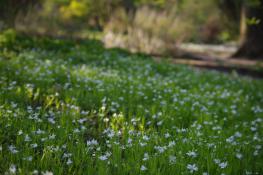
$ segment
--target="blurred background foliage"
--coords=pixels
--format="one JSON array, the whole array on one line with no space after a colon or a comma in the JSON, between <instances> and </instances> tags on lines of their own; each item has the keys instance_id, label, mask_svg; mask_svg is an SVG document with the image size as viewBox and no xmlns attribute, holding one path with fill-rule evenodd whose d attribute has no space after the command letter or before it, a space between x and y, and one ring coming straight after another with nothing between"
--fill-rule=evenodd
<instances>
[{"instance_id":1,"label":"blurred background foliage","mask_svg":"<svg viewBox=\"0 0 263 175\"><path fill-rule=\"evenodd\" d=\"M240 10L243 3L257 4L259 0L244 1L246 0L234 0L230 1L224 0L130 0L41 0L37 1L23 0L0 0L0 17L1 21L0 26L1 29L12 27L21 32L64 37L94 38L103 40L107 46L125 47L135 51L152 52L158 50L158 52L165 52L173 49L179 43L185 42L206 43L224 43L233 41L237 41L240 35L240 26L239 26L241 15ZM256 24L256 19L249 21Z\"/></svg>"}]
</instances>

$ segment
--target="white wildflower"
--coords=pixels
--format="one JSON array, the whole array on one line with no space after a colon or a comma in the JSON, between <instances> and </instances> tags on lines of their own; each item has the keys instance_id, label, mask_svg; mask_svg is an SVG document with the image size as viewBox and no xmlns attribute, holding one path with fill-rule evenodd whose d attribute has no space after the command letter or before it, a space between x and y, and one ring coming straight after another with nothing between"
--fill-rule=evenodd
<instances>
[{"instance_id":1,"label":"white wildflower","mask_svg":"<svg viewBox=\"0 0 263 175\"><path fill-rule=\"evenodd\" d=\"M144 153L144 156L143 161L147 161L149 158L149 154L148 153Z\"/></svg>"},{"instance_id":2,"label":"white wildflower","mask_svg":"<svg viewBox=\"0 0 263 175\"><path fill-rule=\"evenodd\" d=\"M36 143L32 144L29 146L32 148L37 148L38 144Z\"/></svg>"},{"instance_id":3,"label":"white wildflower","mask_svg":"<svg viewBox=\"0 0 263 175\"><path fill-rule=\"evenodd\" d=\"M166 149L166 147L157 146L153 147L157 150L158 150L159 153L163 153Z\"/></svg>"},{"instance_id":4,"label":"white wildflower","mask_svg":"<svg viewBox=\"0 0 263 175\"><path fill-rule=\"evenodd\" d=\"M129 145L130 144L132 143L132 139L130 138L129 137L127 141Z\"/></svg>"},{"instance_id":5,"label":"white wildflower","mask_svg":"<svg viewBox=\"0 0 263 175\"><path fill-rule=\"evenodd\" d=\"M111 131L106 135L110 138L114 137L115 134L114 131L111 130Z\"/></svg>"},{"instance_id":6,"label":"white wildflower","mask_svg":"<svg viewBox=\"0 0 263 175\"><path fill-rule=\"evenodd\" d=\"M175 146L175 141L170 141L168 145L168 147L172 147Z\"/></svg>"},{"instance_id":7,"label":"white wildflower","mask_svg":"<svg viewBox=\"0 0 263 175\"><path fill-rule=\"evenodd\" d=\"M169 138L170 136L169 132L168 134L167 132L164 136L166 137L164 138Z\"/></svg>"},{"instance_id":8,"label":"white wildflower","mask_svg":"<svg viewBox=\"0 0 263 175\"><path fill-rule=\"evenodd\" d=\"M146 171L147 169L143 164L140 169L142 171Z\"/></svg>"},{"instance_id":9,"label":"white wildflower","mask_svg":"<svg viewBox=\"0 0 263 175\"><path fill-rule=\"evenodd\" d=\"M241 133L237 131L235 134L235 136L239 138L243 136L242 135Z\"/></svg>"},{"instance_id":10,"label":"white wildflower","mask_svg":"<svg viewBox=\"0 0 263 175\"><path fill-rule=\"evenodd\" d=\"M21 131L20 129L18 132L18 135L22 135L23 133L22 129Z\"/></svg>"},{"instance_id":11,"label":"white wildflower","mask_svg":"<svg viewBox=\"0 0 263 175\"><path fill-rule=\"evenodd\" d=\"M13 164L12 164L9 169L9 171L11 174L15 174L17 169L16 170L16 166Z\"/></svg>"},{"instance_id":12,"label":"white wildflower","mask_svg":"<svg viewBox=\"0 0 263 175\"><path fill-rule=\"evenodd\" d=\"M220 160L218 159L214 159L214 162L217 164L221 163L220 162Z\"/></svg>"},{"instance_id":13,"label":"white wildflower","mask_svg":"<svg viewBox=\"0 0 263 175\"><path fill-rule=\"evenodd\" d=\"M48 120L51 124L55 124L56 123L54 118L48 118Z\"/></svg>"},{"instance_id":14,"label":"white wildflower","mask_svg":"<svg viewBox=\"0 0 263 175\"><path fill-rule=\"evenodd\" d=\"M198 166L197 168L196 164L191 164L193 165L189 164L188 163L187 168L192 174L194 171L198 171Z\"/></svg>"},{"instance_id":15,"label":"white wildflower","mask_svg":"<svg viewBox=\"0 0 263 175\"><path fill-rule=\"evenodd\" d=\"M77 128L76 128L72 131L75 133L80 133L80 130Z\"/></svg>"},{"instance_id":16,"label":"white wildflower","mask_svg":"<svg viewBox=\"0 0 263 175\"><path fill-rule=\"evenodd\" d=\"M32 161L34 159L32 158L34 157L31 156L23 158L23 160Z\"/></svg>"},{"instance_id":17,"label":"white wildflower","mask_svg":"<svg viewBox=\"0 0 263 175\"><path fill-rule=\"evenodd\" d=\"M38 173L39 175L38 170L35 170L31 173L34 175L38 175Z\"/></svg>"},{"instance_id":18,"label":"white wildflower","mask_svg":"<svg viewBox=\"0 0 263 175\"><path fill-rule=\"evenodd\" d=\"M8 147L8 148L10 152L14 154L18 153L18 151L15 146L11 145Z\"/></svg>"},{"instance_id":19,"label":"white wildflower","mask_svg":"<svg viewBox=\"0 0 263 175\"><path fill-rule=\"evenodd\" d=\"M228 163L226 162L221 162L219 165L220 168L223 169L227 167Z\"/></svg>"},{"instance_id":20,"label":"white wildflower","mask_svg":"<svg viewBox=\"0 0 263 175\"><path fill-rule=\"evenodd\" d=\"M38 130L34 132L39 135L41 134L44 134L46 132L40 129L38 129Z\"/></svg>"},{"instance_id":21,"label":"white wildflower","mask_svg":"<svg viewBox=\"0 0 263 175\"><path fill-rule=\"evenodd\" d=\"M161 126L163 122L164 121L159 121L158 123L157 121L157 126Z\"/></svg>"},{"instance_id":22,"label":"white wildflower","mask_svg":"<svg viewBox=\"0 0 263 175\"><path fill-rule=\"evenodd\" d=\"M93 146L98 145L98 144L97 140L93 139L92 140L88 140L87 142L87 146Z\"/></svg>"},{"instance_id":23,"label":"white wildflower","mask_svg":"<svg viewBox=\"0 0 263 175\"><path fill-rule=\"evenodd\" d=\"M25 137L25 140L23 141L27 142L31 141L31 139L28 135L28 133Z\"/></svg>"},{"instance_id":24,"label":"white wildflower","mask_svg":"<svg viewBox=\"0 0 263 175\"><path fill-rule=\"evenodd\" d=\"M68 159L66 163L68 165L72 164L73 163L71 159Z\"/></svg>"},{"instance_id":25,"label":"white wildflower","mask_svg":"<svg viewBox=\"0 0 263 175\"><path fill-rule=\"evenodd\" d=\"M169 158L169 163L171 164L175 164L176 162L176 156L170 155Z\"/></svg>"},{"instance_id":26,"label":"white wildflower","mask_svg":"<svg viewBox=\"0 0 263 175\"><path fill-rule=\"evenodd\" d=\"M56 135L55 134L51 134L50 136L49 134L49 139L53 140L54 138L55 140Z\"/></svg>"},{"instance_id":27,"label":"white wildflower","mask_svg":"<svg viewBox=\"0 0 263 175\"><path fill-rule=\"evenodd\" d=\"M53 173L49 171L44 171L46 172L42 172L42 175L53 175Z\"/></svg>"},{"instance_id":28,"label":"white wildflower","mask_svg":"<svg viewBox=\"0 0 263 175\"><path fill-rule=\"evenodd\" d=\"M242 159L243 155L241 153L237 153L236 156L236 158L241 159Z\"/></svg>"},{"instance_id":29,"label":"white wildflower","mask_svg":"<svg viewBox=\"0 0 263 175\"><path fill-rule=\"evenodd\" d=\"M141 142L139 142L140 146L143 147L147 145L147 143Z\"/></svg>"},{"instance_id":30,"label":"white wildflower","mask_svg":"<svg viewBox=\"0 0 263 175\"><path fill-rule=\"evenodd\" d=\"M106 155L101 155L103 156L99 156L99 159L103 161L107 160L108 158L108 156Z\"/></svg>"},{"instance_id":31,"label":"white wildflower","mask_svg":"<svg viewBox=\"0 0 263 175\"><path fill-rule=\"evenodd\" d=\"M227 141L225 142L232 143L233 143L235 138L233 137L235 136L231 136L225 140Z\"/></svg>"},{"instance_id":32,"label":"white wildflower","mask_svg":"<svg viewBox=\"0 0 263 175\"><path fill-rule=\"evenodd\" d=\"M143 138L143 140L148 141L150 138L148 136L144 135Z\"/></svg>"},{"instance_id":33,"label":"white wildflower","mask_svg":"<svg viewBox=\"0 0 263 175\"><path fill-rule=\"evenodd\" d=\"M186 153L189 157L193 157L193 158L197 157L197 153L193 151L190 151Z\"/></svg>"}]
</instances>

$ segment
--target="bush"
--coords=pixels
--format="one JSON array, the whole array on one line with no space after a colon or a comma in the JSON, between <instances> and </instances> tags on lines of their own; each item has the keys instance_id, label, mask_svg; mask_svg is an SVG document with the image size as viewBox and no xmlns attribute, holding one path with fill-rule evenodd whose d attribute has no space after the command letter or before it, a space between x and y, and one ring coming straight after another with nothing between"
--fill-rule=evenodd
<instances>
[{"instance_id":1,"label":"bush","mask_svg":"<svg viewBox=\"0 0 263 175\"><path fill-rule=\"evenodd\" d=\"M0 48L10 48L14 45L16 38L16 33L14 29L8 29L6 30L1 33L0 34Z\"/></svg>"}]
</instances>

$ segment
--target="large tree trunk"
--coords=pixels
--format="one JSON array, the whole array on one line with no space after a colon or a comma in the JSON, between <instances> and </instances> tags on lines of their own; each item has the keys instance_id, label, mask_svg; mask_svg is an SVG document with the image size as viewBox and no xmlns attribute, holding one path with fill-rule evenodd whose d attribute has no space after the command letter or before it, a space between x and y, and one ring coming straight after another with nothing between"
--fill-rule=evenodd
<instances>
[{"instance_id":1,"label":"large tree trunk","mask_svg":"<svg viewBox=\"0 0 263 175\"><path fill-rule=\"evenodd\" d=\"M248 19L254 18L259 22L256 24L248 24L247 27L246 33L240 48L239 49L233 56L234 57L244 57L254 59L263 59L263 0L260 0L261 5L250 7L246 10Z\"/></svg>"}]
</instances>

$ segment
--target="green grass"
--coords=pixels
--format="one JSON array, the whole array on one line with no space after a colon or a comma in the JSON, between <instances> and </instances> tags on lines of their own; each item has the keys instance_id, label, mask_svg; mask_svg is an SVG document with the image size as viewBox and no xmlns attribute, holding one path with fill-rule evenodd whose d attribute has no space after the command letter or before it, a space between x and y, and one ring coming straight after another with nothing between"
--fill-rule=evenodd
<instances>
[{"instance_id":1,"label":"green grass","mask_svg":"<svg viewBox=\"0 0 263 175\"><path fill-rule=\"evenodd\" d=\"M146 56L137 54L131 54L119 49L105 49L99 41L71 41L42 38L30 38L17 36L11 40L3 41L0 50L0 174L44 174L49 172L55 174L86 174L90 175L103 174L121 175L150 174L162 175L189 174L231 175L238 174L263 174L262 130L263 126L263 81L234 75L220 73L213 71L201 71L185 66L171 65L164 62L156 63Z\"/></svg>"}]
</instances>

